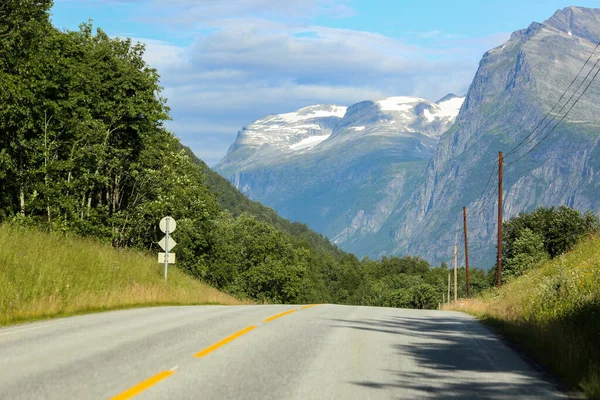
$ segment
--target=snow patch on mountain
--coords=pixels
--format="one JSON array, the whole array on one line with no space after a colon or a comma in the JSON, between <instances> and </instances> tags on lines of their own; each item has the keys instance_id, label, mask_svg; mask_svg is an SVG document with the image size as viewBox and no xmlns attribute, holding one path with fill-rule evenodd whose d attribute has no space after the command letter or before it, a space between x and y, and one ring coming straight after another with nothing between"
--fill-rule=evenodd
<instances>
[{"instance_id":1,"label":"snow patch on mountain","mask_svg":"<svg viewBox=\"0 0 600 400\"><path fill-rule=\"evenodd\" d=\"M328 138L336 122L342 119L346 112L347 107L335 105L316 105L303 108L295 112L270 115L256 121L244 128L238 133L237 145L259 148L265 146L276 149L280 153L288 153L311 149Z\"/></svg>"},{"instance_id":2,"label":"snow patch on mountain","mask_svg":"<svg viewBox=\"0 0 600 400\"><path fill-rule=\"evenodd\" d=\"M430 112L429 110L425 109L424 112L424 116L428 121L433 122L437 118L452 120L456 118L465 99L464 97L455 97L447 100L436 103L437 107Z\"/></svg>"},{"instance_id":3,"label":"snow patch on mountain","mask_svg":"<svg viewBox=\"0 0 600 400\"><path fill-rule=\"evenodd\" d=\"M323 106L326 108L320 108L321 106L312 106L303 108L295 112L275 115L270 118L268 116L265 122L283 121L287 123L295 123L300 121L304 121L309 119L331 117L336 117L341 118L345 115L347 107L339 106Z\"/></svg>"},{"instance_id":4,"label":"snow patch on mountain","mask_svg":"<svg viewBox=\"0 0 600 400\"><path fill-rule=\"evenodd\" d=\"M437 103L441 110L441 113L439 114L441 117L456 118L465 100L465 97L456 97L443 101Z\"/></svg>"},{"instance_id":5,"label":"snow patch on mountain","mask_svg":"<svg viewBox=\"0 0 600 400\"><path fill-rule=\"evenodd\" d=\"M400 122L411 120L419 117L423 117L429 122L433 122L437 118L444 120L452 120L456 118L464 101L464 97L459 97L452 94L446 96L438 102L434 103L424 99L416 97L402 96L391 97L377 101L380 111L389 112L394 115L401 114ZM398 121L393 120L389 122L390 126Z\"/></svg>"},{"instance_id":6,"label":"snow patch on mountain","mask_svg":"<svg viewBox=\"0 0 600 400\"><path fill-rule=\"evenodd\" d=\"M404 96L397 96L395 97L391 97L381 100L377 102L380 107L382 111L398 111L403 112L413 110L414 106L422 102L426 102L428 101L420 98Z\"/></svg>"},{"instance_id":7,"label":"snow patch on mountain","mask_svg":"<svg viewBox=\"0 0 600 400\"><path fill-rule=\"evenodd\" d=\"M325 135L317 136L311 136L304 139L297 143L290 145L290 149L295 151L302 150L306 150L310 149L314 147L328 138L331 135L329 134Z\"/></svg>"}]
</instances>

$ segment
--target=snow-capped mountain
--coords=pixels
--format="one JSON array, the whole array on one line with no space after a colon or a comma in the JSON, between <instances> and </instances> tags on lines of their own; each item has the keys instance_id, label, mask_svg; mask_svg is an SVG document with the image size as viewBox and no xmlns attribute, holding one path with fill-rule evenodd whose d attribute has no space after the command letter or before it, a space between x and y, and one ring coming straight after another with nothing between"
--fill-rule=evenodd
<instances>
[{"instance_id":1,"label":"snow-capped mountain","mask_svg":"<svg viewBox=\"0 0 600 400\"><path fill-rule=\"evenodd\" d=\"M300 151L310 149L330 136L332 129L346 113L347 107L332 105L317 105L303 108L295 112L276 115L270 115L254 122L240 132L236 145L240 146L257 147L268 145L284 153Z\"/></svg>"},{"instance_id":2,"label":"snow-capped mountain","mask_svg":"<svg viewBox=\"0 0 600 400\"><path fill-rule=\"evenodd\" d=\"M435 103L417 97L391 97L375 101L366 101L347 107L336 105L317 105L306 107L294 112L266 116L252 123L238 132L237 140L230 148L226 157L216 166L216 170L227 176L260 166L282 161L297 155L327 151L333 147L337 147L353 138L372 136L393 136L402 137L425 136L426 145L431 148L443 132L452 124L465 98L450 94Z\"/></svg>"},{"instance_id":3,"label":"snow-capped mountain","mask_svg":"<svg viewBox=\"0 0 600 400\"><path fill-rule=\"evenodd\" d=\"M394 97L362 102L346 107L335 105L316 105L285 114L271 115L256 121L239 131L235 142L215 169L251 198L274 208L284 217L305 223L329 237L345 248L351 248L351 244L378 230L399 200L408 193L404 189L411 186L427 161L432 157L440 137L452 124L465 98L450 94L437 102L414 97Z\"/></svg>"}]
</instances>

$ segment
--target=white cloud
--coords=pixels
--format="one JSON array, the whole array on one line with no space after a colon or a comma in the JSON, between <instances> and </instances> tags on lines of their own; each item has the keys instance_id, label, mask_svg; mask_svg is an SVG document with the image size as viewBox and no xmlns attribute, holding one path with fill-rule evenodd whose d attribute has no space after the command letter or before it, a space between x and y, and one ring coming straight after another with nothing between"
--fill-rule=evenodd
<instances>
[{"instance_id":1,"label":"white cloud","mask_svg":"<svg viewBox=\"0 0 600 400\"><path fill-rule=\"evenodd\" d=\"M179 32L193 32L192 44L185 47L163 41L138 39L147 45L146 60L159 71L174 121L167 125L187 144L212 166L223 156L241 127L268 114L287 112L309 105L321 103L347 105L363 100L395 95L415 95L435 100L450 92L465 94L482 53L507 39L507 35L496 35L485 38L463 39L437 30L420 34L435 42L432 46L416 46L376 33L319 26L310 21L317 15L342 16L352 12L347 3L334 0L234 0L230 1L214 0L130 0L146 4L140 18L146 21L168 23ZM126 0L104 0L111 2L122 2Z\"/></svg>"},{"instance_id":2,"label":"white cloud","mask_svg":"<svg viewBox=\"0 0 600 400\"><path fill-rule=\"evenodd\" d=\"M148 64L157 69L183 67L186 62L186 55L187 49L185 48L173 45L168 42L150 39L131 37L130 39L135 42L140 42L144 44L146 48L144 59Z\"/></svg>"}]
</instances>

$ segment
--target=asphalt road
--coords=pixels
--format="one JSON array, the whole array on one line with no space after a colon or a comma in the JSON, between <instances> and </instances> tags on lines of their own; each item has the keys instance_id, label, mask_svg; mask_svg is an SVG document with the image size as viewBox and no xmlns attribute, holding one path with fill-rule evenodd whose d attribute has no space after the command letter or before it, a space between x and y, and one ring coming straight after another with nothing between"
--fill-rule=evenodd
<instances>
[{"instance_id":1,"label":"asphalt road","mask_svg":"<svg viewBox=\"0 0 600 400\"><path fill-rule=\"evenodd\" d=\"M127 310L73 317L0 329L0 399L124 399L134 396L139 399L431 399L542 399L565 398L533 368L477 321L462 313L327 305L305 308L298 306L233 306L167 307ZM274 319L268 318L289 310L297 310Z\"/></svg>"}]
</instances>

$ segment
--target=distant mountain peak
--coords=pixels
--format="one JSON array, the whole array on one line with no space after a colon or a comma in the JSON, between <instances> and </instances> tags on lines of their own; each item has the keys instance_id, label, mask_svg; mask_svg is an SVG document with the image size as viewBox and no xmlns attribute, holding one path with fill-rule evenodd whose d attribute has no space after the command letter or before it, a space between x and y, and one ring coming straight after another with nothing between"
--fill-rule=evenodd
<instances>
[{"instance_id":1,"label":"distant mountain peak","mask_svg":"<svg viewBox=\"0 0 600 400\"><path fill-rule=\"evenodd\" d=\"M432 151L440 137L453 124L465 98L450 94L436 103L419 97L397 96L359 102L349 107L327 104L308 106L295 111L281 114L272 114L253 122L240 130L235 141L230 147L226 157L215 166L216 170L228 177L237 172L266 167L272 164L282 165L289 162L293 163L297 157L322 157L330 153L337 153L343 148L351 154L363 153L366 143L373 144L383 140L387 146L390 140L399 143L406 147L402 157L415 157L419 159ZM350 143L357 143L355 147Z\"/></svg>"},{"instance_id":2,"label":"distant mountain peak","mask_svg":"<svg viewBox=\"0 0 600 400\"><path fill-rule=\"evenodd\" d=\"M303 121L311 119L333 117L341 118L345 115L347 107L335 105L313 105L296 110L298 111L281 114L273 114L256 122L265 121L263 120L271 121L276 120L291 123Z\"/></svg>"},{"instance_id":3,"label":"distant mountain peak","mask_svg":"<svg viewBox=\"0 0 600 400\"><path fill-rule=\"evenodd\" d=\"M466 96L459 96L453 93L449 93L434 103L439 104L446 101L461 97L463 98Z\"/></svg>"},{"instance_id":4,"label":"distant mountain peak","mask_svg":"<svg viewBox=\"0 0 600 400\"><path fill-rule=\"evenodd\" d=\"M544 25L552 27L570 36L576 36L587 40L596 43L600 40L600 9L588 8L582 7L570 6L556 11L548 20L544 21Z\"/></svg>"},{"instance_id":5,"label":"distant mountain peak","mask_svg":"<svg viewBox=\"0 0 600 400\"><path fill-rule=\"evenodd\" d=\"M438 118L446 120L454 120L458 114L464 100L465 96L459 96L451 93L434 103L422 98L407 96L396 96L378 100L376 103L381 111L386 112L407 114L407 118L412 119L416 117L422 117L429 122L431 122Z\"/></svg>"},{"instance_id":6,"label":"distant mountain peak","mask_svg":"<svg viewBox=\"0 0 600 400\"><path fill-rule=\"evenodd\" d=\"M421 98L406 96L396 96L390 97L376 101L382 111L406 111L412 109L416 105L423 102L426 102L427 100Z\"/></svg>"}]
</instances>

